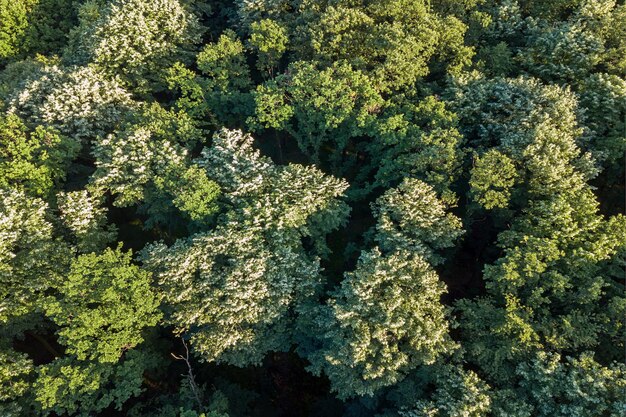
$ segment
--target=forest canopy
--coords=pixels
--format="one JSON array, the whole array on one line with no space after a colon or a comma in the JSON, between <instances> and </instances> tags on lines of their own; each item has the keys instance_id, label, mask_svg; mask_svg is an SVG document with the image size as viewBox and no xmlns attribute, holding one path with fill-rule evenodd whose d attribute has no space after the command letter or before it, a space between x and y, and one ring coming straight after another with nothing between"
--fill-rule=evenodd
<instances>
[{"instance_id":1,"label":"forest canopy","mask_svg":"<svg viewBox=\"0 0 626 417\"><path fill-rule=\"evenodd\" d=\"M620 417L626 415L626 216L626 5L623 0L0 0L0 417L49 417Z\"/></svg>"}]
</instances>

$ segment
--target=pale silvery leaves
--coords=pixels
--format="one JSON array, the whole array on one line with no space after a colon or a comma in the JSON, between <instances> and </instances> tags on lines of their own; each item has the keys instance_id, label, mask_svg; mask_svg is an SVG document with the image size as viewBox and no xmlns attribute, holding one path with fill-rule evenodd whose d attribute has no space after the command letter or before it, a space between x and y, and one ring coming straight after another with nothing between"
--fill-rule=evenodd
<instances>
[{"instance_id":1,"label":"pale silvery leaves","mask_svg":"<svg viewBox=\"0 0 626 417\"><path fill-rule=\"evenodd\" d=\"M199 26L196 17L185 9L178 0L115 0L103 6L96 6L97 19L93 20L86 18L81 20L81 24L70 34L70 46L66 52L67 59L81 64L93 63L110 75L118 75L134 86L142 85L146 82L145 77L157 73L159 69L164 68L174 63L181 52L179 47L193 44L198 41ZM92 3L83 7L94 7Z\"/></svg>"},{"instance_id":2,"label":"pale silvery leaves","mask_svg":"<svg viewBox=\"0 0 626 417\"><path fill-rule=\"evenodd\" d=\"M240 131L223 129L213 136L212 146L203 150L202 157L198 162L199 166L205 168L210 177L215 180L230 199L236 199L240 196L259 193L265 178L273 169L273 163L269 158L261 155L259 151L254 149L252 145L254 140L251 135L244 134Z\"/></svg>"},{"instance_id":3,"label":"pale silvery leaves","mask_svg":"<svg viewBox=\"0 0 626 417\"><path fill-rule=\"evenodd\" d=\"M116 195L115 205L126 206L135 204L143 199L145 187L154 177L160 175L169 167L183 164L186 157L186 151L168 141L155 139L147 127L134 126L115 134L110 134L99 139L95 145L92 152L96 160L96 170L92 176L92 182L96 189L107 189Z\"/></svg>"},{"instance_id":4,"label":"pale silvery leaves","mask_svg":"<svg viewBox=\"0 0 626 417\"><path fill-rule=\"evenodd\" d=\"M64 244L53 239L52 225L46 217L48 206L43 200L30 197L20 191L10 189L0 191L0 323L12 317L27 313L32 308L38 293L56 284L69 257Z\"/></svg>"},{"instance_id":5,"label":"pale silvery leaves","mask_svg":"<svg viewBox=\"0 0 626 417\"><path fill-rule=\"evenodd\" d=\"M346 211L335 204L335 198L340 197L349 185L344 181L325 175L315 167L292 164L285 166L275 166L269 158L260 155L259 151L254 149L252 137L239 131L230 131L223 129L214 136L212 147L204 150L198 164L206 169L208 176L219 184L226 198L239 214L255 224L267 225L272 224L279 228L299 228L306 236L314 232L306 227L308 219L317 212L327 210L333 206L333 211Z\"/></svg>"},{"instance_id":6,"label":"pale silvery leaves","mask_svg":"<svg viewBox=\"0 0 626 417\"><path fill-rule=\"evenodd\" d=\"M460 220L455 216L446 212L446 205L437 196L432 187L420 180L407 178L397 188L389 190L372 205L374 214L377 218L376 233L376 240L384 250L390 251L402 249L418 253L423 256L433 265L441 263L443 259L435 253L435 251L453 246L455 241L463 232Z\"/></svg>"},{"instance_id":7,"label":"pale silvery leaves","mask_svg":"<svg viewBox=\"0 0 626 417\"><path fill-rule=\"evenodd\" d=\"M214 231L176 242L170 249L161 244L149 246L142 256L146 266L154 272L164 292L170 313L170 320L181 332L189 330L194 350L205 361L223 361L240 366L259 362L268 351L288 349L291 344L292 321L300 304L314 294L320 280L318 260L306 254L302 246L301 236L315 234L306 224L313 215L339 216L345 214L337 203L347 185L344 181L325 176L315 168L292 165L285 167L276 166L252 148L252 138L237 131L222 130L214 138L213 148L203 151L203 158L198 162L221 187L228 210Z\"/></svg>"},{"instance_id":8,"label":"pale silvery leaves","mask_svg":"<svg viewBox=\"0 0 626 417\"><path fill-rule=\"evenodd\" d=\"M166 300L172 306L171 321L180 331L191 330L191 339L194 350L202 360L225 362L240 366L261 361L266 352L273 350L284 350L290 346L290 322L293 318L290 310L301 295L309 295L318 278L318 265L290 247L287 242L269 242L258 229L248 228L243 230L226 227L207 234L197 235L188 241L178 241L170 250L161 245L150 248L150 257L146 264L151 269L155 271Z\"/></svg>"},{"instance_id":9,"label":"pale silvery leaves","mask_svg":"<svg viewBox=\"0 0 626 417\"><path fill-rule=\"evenodd\" d=\"M88 141L112 131L134 105L130 96L115 79L107 79L92 66L63 68L56 66L49 66L44 68L33 78L26 81L23 88L13 93L8 100L8 112L17 114L30 124L53 127L63 134L78 141Z\"/></svg>"},{"instance_id":10,"label":"pale silvery leaves","mask_svg":"<svg viewBox=\"0 0 626 417\"><path fill-rule=\"evenodd\" d=\"M102 206L104 200L102 196L95 195L87 190L78 190L80 191L64 192L59 193L57 197L61 220L72 233L76 241L78 250L82 252L88 252L101 250L110 242L115 239L116 234L116 230L115 226L107 226L107 219L106 217L107 209Z\"/></svg>"}]
</instances>

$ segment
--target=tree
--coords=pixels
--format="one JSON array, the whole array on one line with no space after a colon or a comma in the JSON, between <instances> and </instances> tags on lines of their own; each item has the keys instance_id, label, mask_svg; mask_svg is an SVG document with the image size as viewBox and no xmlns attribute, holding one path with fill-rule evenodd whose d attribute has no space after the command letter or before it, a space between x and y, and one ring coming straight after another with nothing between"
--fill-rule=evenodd
<instances>
[{"instance_id":1,"label":"tree","mask_svg":"<svg viewBox=\"0 0 626 417\"><path fill-rule=\"evenodd\" d=\"M366 135L375 114L383 103L382 98L372 87L368 77L345 62L337 62L327 69L318 70L314 62L297 62L290 65L287 74L275 78L276 82L271 81L257 89L255 99L257 106L255 120L251 121L252 126L281 128L290 133L297 141L299 148L314 161L320 161L321 152L330 153L330 160L334 168L338 168L351 138ZM277 98L282 94L285 98ZM292 117L286 119L286 114Z\"/></svg>"},{"instance_id":2,"label":"tree","mask_svg":"<svg viewBox=\"0 0 626 417\"><path fill-rule=\"evenodd\" d=\"M626 384L625 370L622 363L613 363L608 368L597 363L589 352L575 358L569 357L563 358L555 354L539 354L531 360L519 364L515 373L516 382L512 388L494 393L493 412L495 416L539 416L605 415L616 416L621 414L624 408L623 391Z\"/></svg>"},{"instance_id":3,"label":"tree","mask_svg":"<svg viewBox=\"0 0 626 417\"><path fill-rule=\"evenodd\" d=\"M101 196L95 195L86 190L69 192L62 192L57 195L57 202L59 210L59 216L64 225L68 228L78 251L84 253L101 251L109 243L115 240L117 228L113 225L108 225L106 215L107 211L106 208L102 207L104 198Z\"/></svg>"},{"instance_id":4,"label":"tree","mask_svg":"<svg viewBox=\"0 0 626 417\"><path fill-rule=\"evenodd\" d=\"M228 210L220 218L216 229L177 241L170 249L162 243L150 245L143 253L142 258L147 268L154 272L163 292L169 314L168 321L174 325L179 333L188 333L194 350L201 360L226 362L239 366L258 363L268 351L289 349L291 342L291 323L299 304L314 294L320 281L318 260L306 253L301 242L302 236L317 237L328 231L317 227L336 228L345 212L336 200L347 187L344 182L325 176L317 170L294 165L279 167L252 149L252 138L236 131L223 130L213 138L213 146L204 152L199 164L222 188L224 203ZM309 224L313 215L318 213L337 218L334 222Z\"/></svg>"},{"instance_id":5,"label":"tree","mask_svg":"<svg viewBox=\"0 0 626 417\"><path fill-rule=\"evenodd\" d=\"M87 142L111 132L123 121L134 105L129 93L124 90L116 79L107 78L93 66L79 67L61 67L53 65L44 67L23 81L22 87L12 93L8 100L8 112L20 116L28 126L54 127L63 135L76 141Z\"/></svg>"},{"instance_id":6,"label":"tree","mask_svg":"<svg viewBox=\"0 0 626 417\"><path fill-rule=\"evenodd\" d=\"M28 15L32 10L38 0L29 0L21 2L14 2L7 0L0 1L0 20L3 24L0 30L0 62L7 60L16 56L23 52L23 37L28 27Z\"/></svg>"},{"instance_id":7,"label":"tree","mask_svg":"<svg viewBox=\"0 0 626 417\"><path fill-rule=\"evenodd\" d=\"M480 78L463 81L463 87L451 90L455 93L454 108L458 111L464 135L482 159L473 169L470 194L475 198L483 200L485 191L500 190L498 199L510 194L510 201L505 203L513 210L524 208L535 198L543 199L555 194L576 192L584 187L585 182L597 175L598 169L592 155L578 147L582 131L576 117L578 113L576 97L569 91L556 86L543 86L537 80L524 78L487 80ZM507 170L505 177L501 175L502 170ZM519 179L511 184L513 178Z\"/></svg>"},{"instance_id":8,"label":"tree","mask_svg":"<svg viewBox=\"0 0 626 417\"><path fill-rule=\"evenodd\" d=\"M408 94L406 95L397 95L388 100L373 125L375 136L367 145L368 158L374 174L373 188L388 188L397 186L404 178L417 178L428 183L447 200L455 199L450 190L451 185L459 176L464 153L463 148L464 140L458 129L457 118L444 101L432 95L422 99Z\"/></svg>"},{"instance_id":9,"label":"tree","mask_svg":"<svg viewBox=\"0 0 626 417\"><path fill-rule=\"evenodd\" d=\"M123 252L119 246L116 250L108 249L99 254L93 253L78 256L72 263L67 279L56 287L56 294L46 298L43 307L46 314L58 327L59 342L65 345L65 356L38 368L38 376L33 388L36 400L43 411L86 415L103 410L113 403L119 408L129 397L139 395L145 369L156 365L154 357L148 351L134 348L142 342L147 329L156 325L162 315L158 310L159 300L150 286L150 274L131 263L132 252Z\"/></svg>"},{"instance_id":10,"label":"tree","mask_svg":"<svg viewBox=\"0 0 626 417\"><path fill-rule=\"evenodd\" d=\"M36 404L41 413L46 414L51 413L77 415L83 417L98 413L112 405L120 410L125 401L132 397L140 395L144 372L147 368L156 366L153 355L148 355L140 351L134 350L127 353L123 361L117 364L92 362L78 362L71 358L56 359L52 363L38 367L38 377L32 386L34 393Z\"/></svg>"},{"instance_id":11,"label":"tree","mask_svg":"<svg viewBox=\"0 0 626 417\"><path fill-rule=\"evenodd\" d=\"M161 222L164 214L175 208L186 214L193 220L207 219L218 210L216 201L220 193L219 186L207 176L205 172L190 163L187 150L174 141L176 135L168 135L170 129L139 122L140 124L130 124L116 136L112 134L98 140L92 151L95 158L96 169L91 178L92 186L97 194L107 190L114 194L116 198L114 204L121 207L143 203L150 217L147 221L151 224ZM174 127L174 132L180 132Z\"/></svg>"},{"instance_id":12,"label":"tree","mask_svg":"<svg viewBox=\"0 0 626 417\"><path fill-rule=\"evenodd\" d=\"M119 76L125 85L143 90L158 80L160 71L170 66L179 59L183 58L185 49L198 42L199 27L196 17L191 13L177 0L158 0L154 1L136 0L118 0L102 3L95 1L85 3L80 10L80 23L70 34L70 43L63 56L68 63L82 65L92 63L99 69L110 76Z\"/></svg>"},{"instance_id":13,"label":"tree","mask_svg":"<svg viewBox=\"0 0 626 417\"><path fill-rule=\"evenodd\" d=\"M501 208L507 208L511 197L511 190L514 186L518 174L515 164L509 157L495 149L491 149L483 154L482 157L477 156L472 169L470 182L471 192L474 200L486 209Z\"/></svg>"},{"instance_id":14,"label":"tree","mask_svg":"<svg viewBox=\"0 0 626 417\"><path fill-rule=\"evenodd\" d=\"M220 128L224 126L239 127L246 118L252 111L252 99L249 91L252 87L252 82L243 44L232 30L226 30L215 43L208 44L197 54L197 66L201 76L184 67L181 63L177 63L168 70L167 77L169 88L180 91L180 96L176 101L176 106L194 116L199 123Z\"/></svg>"},{"instance_id":15,"label":"tree","mask_svg":"<svg viewBox=\"0 0 626 417\"><path fill-rule=\"evenodd\" d=\"M586 78L601 61L604 51L602 39L600 39L582 25L577 23L562 23L554 28L550 27L546 28L540 27L534 28L528 39L528 47L521 52L520 59L524 67L532 74L550 81L565 81L572 82Z\"/></svg>"},{"instance_id":16,"label":"tree","mask_svg":"<svg viewBox=\"0 0 626 417\"><path fill-rule=\"evenodd\" d=\"M321 307L317 321L322 324L317 332L323 347L308 356L312 371L318 374L322 371L330 379L333 390L338 393L339 398L348 398L357 395L372 395L381 388L392 385L403 379L409 371L423 364L432 364L441 355L452 350L455 344L449 339L444 307L438 302L446 288L427 261L418 253L400 249L386 256L382 255L378 248L362 253L355 271L346 275L339 289L333 293L327 305Z\"/></svg>"},{"instance_id":17,"label":"tree","mask_svg":"<svg viewBox=\"0 0 626 417\"><path fill-rule=\"evenodd\" d=\"M312 18L304 30L304 34L299 54L329 65L334 62L344 60L351 64L354 69L364 72L373 82L377 91L388 92L408 88L421 78L429 73L429 62L436 56L440 59L443 67L453 72L460 70L464 64L468 64L472 54L472 49L464 45L463 38L466 28L464 24L453 16L442 17L432 12L426 1L408 2L400 0L388 2L351 2L345 1L335 2L318 10L311 6L304 14Z\"/></svg>"},{"instance_id":18,"label":"tree","mask_svg":"<svg viewBox=\"0 0 626 417\"><path fill-rule=\"evenodd\" d=\"M78 9L83 0L36 0L36 3L28 16L29 25L25 31L24 38L24 50L30 54L39 54L50 55L59 54L66 45L70 30L78 24Z\"/></svg>"},{"instance_id":19,"label":"tree","mask_svg":"<svg viewBox=\"0 0 626 417\"><path fill-rule=\"evenodd\" d=\"M520 54L522 64L532 73L540 74L548 79L567 80L575 85L597 70L600 65L615 75L623 74L624 66L623 52L626 44L623 40L626 20L626 7L612 0L573 1L574 8L566 20L560 22L537 20L535 24L531 24L526 48Z\"/></svg>"},{"instance_id":20,"label":"tree","mask_svg":"<svg viewBox=\"0 0 626 417\"><path fill-rule=\"evenodd\" d=\"M447 205L438 198L432 187L422 181L414 179L406 179L397 188L391 189L381 196L372 206L372 210L377 220L375 236L376 241L384 251L406 250L421 255L432 265L437 265L443 263L443 258L437 253L441 250L453 246L455 242L463 232L460 220L452 214L446 212Z\"/></svg>"},{"instance_id":21,"label":"tree","mask_svg":"<svg viewBox=\"0 0 626 417\"><path fill-rule=\"evenodd\" d=\"M583 81L580 93L580 106L585 110L583 122L591 131L589 148L595 156L607 167L619 165L619 161L623 158L626 150L626 141L624 133L626 128L626 123L624 117L626 113L626 80L613 75L603 74L595 74Z\"/></svg>"},{"instance_id":22,"label":"tree","mask_svg":"<svg viewBox=\"0 0 626 417\"><path fill-rule=\"evenodd\" d=\"M472 417L481 417L489 414L492 408L492 393L489 386L472 371L467 371L459 364L444 364L439 363L424 368L403 381L386 396L394 404L394 408L383 413L377 417L459 417L463 416Z\"/></svg>"},{"instance_id":23,"label":"tree","mask_svg":"<svg viewBox=\"0 0 626 417\"><path fill-rule=\"evenodd\" d=\"M18 2L3 0L0 4L0 19L3 23L0 33L0 62L5 63L18 58L23 58L28 54L36 53L49 54L58 53L66 43L65 39L69 31L77 22L76 7L79 0L26 0Z\"/></svg>"},{"instance_id":24,"label":"tree","mask_svg":"<svg viewBox=\"0 0 626 417\"><path fill-rule=\"evenodd\" d=\"M69 163L77 154L79 144L60 135L53 129L39 126L30 132L18 116L9 115L5 117L0 116L0 187L10 187L23 189L28 194L39 197L48 198L53 190L58 187L65 178Z\"/></svg>"},{"instance_id":25,"label":"tree","mask_svg":"<svg viewBox=\"0 0 626 417\"><path fill-rule=\"evenodd\" d=\"M346 274L339 288L333 292L326 304L313 309L314 319L303 318L300 324L303 329L314 328L311 345L301 344L300 351L311 363L310 369L317 374L323 372L330 379L332 388L340 398L375 394L380 389L401 382L409 372L422 365L432 364L441 356L452 352L456 346L449 336L445 308L439 301L446 288L430 265L442 261L433 251L451 246L460 233L460 221L455 217L445 213L443 204L438 200L432 188L419 180L407 179L396 189L390 189L377 200L372 209L377 220L375 239L380 246L362 253L355 271Z\"/></svg>"},{"instance_id":26,"label":"tree","mask_svg":"<svg viewBox=\"0 0 626 417\"><path fill-rule=\"evenodd\" d=\"M125 206L138 203L144 198L144 189L157 175L164 175L168 167L183 165L186 155L186 151L168 141L162 141L154 140L150 131L145 126L130 126L116 135L111 134L98 140L92 151L97 169L91 178L96 188L102 188L110 190L116 197L116 205Z\"/></svg>"},{"instance_id":27,"label":"tree","mask_svg":"<svg viewBox=\"0 0 626 417\"><path fill-rule=\"evenodd\" d=\"M16 416L23 415L29 406L19 403L27 397L30 386L28 378L34 367L32 361L25 354L17 352L13 350L7 340L0 343L0 412L7 416Z\"/></svg>"},{"instance_id":28,"label":"tree","mask_svg":"<svg viewBox=\"0 0 626 417\"><path fill-rule=\"evenodd\" d=\"M106 249L100 254L93 253L81 255L72 263L70 271L65 281L57 287L58 295L47 299L45 303L45 313L61 328L58 332L60 342L66 345L66 353L74 356L79 360L90 360L105 363L116 363L126 350L130 350L143 341L142 332L143 328L155 326L161 316L157 310L159 301L150 287L150 274L131 264L132 252L123 252L119 246L116 250Z\"/></svg>"},{"instance_id":29,"label":"tree","mask_svg":"<svg viewBox=\"0 0 626 417\"><path fill-rule=\"evenodd\" d=\"M24 315L38 308L39 303L46 291L56 286L61 281L67 267L70 256L67 246L53 235L53 226L49 217L47 204L39 198L29 196L21 191L10 189L0 189L0 283L1 281L0 323L6 324L10 319Z\"/></svg>"},{"instance_id":30,"label":"tree","mask_svg":"<svg viewBox=\"0 0 626 417\"><path fill-rule=\"evenodd\" d=\"M605 219L598 212L598 202L587 182L589 169L575 142L575 120L573 112L554 109L558 112L550 117L552 107L531 107L524 127L516 124L525 119L517 115L510 123L513 105L481 117L476 123L479 141L498 132L497 150L504 153L517 165L519 160L524 161L518 174L523 180L518 189L520 213L498 237L498 245L503 251L501 259L483 268L488 297L460 302L461 326L465 336L472 339L465 344L470 357L496 381L503 382L513 373L516 364L531 357L536 351L561 352L577 352L597 346L600 340L608 340L621 345L614 337L622 326L619 316L623 302L618 290L617 279L610 265L621 262L625 242L623 238L626 222L623 215ZM478 101L471 105L473 113L487 105ZM516 97L517 107L528 106L523 97ZM612 360L614 353L607 352L606 360ZM491 170L500 170L499 164L493 163ZM490 90L501 95L506 89ZM542 87L543 95L553 89Z\"/></svg>"},{"instance_id":31,"label":"tree","mask_svg":"<svg viewBox=\"0 0 626 417\"><path fill-rule=\"evenodd\" d=\"M258 22L253 22L250 27L251 29L251 34L249 42L250 46L256 51L258 56L257 67L260 71L268 73L270 77L273 75L274 68L278 66L280 58L287 49L288 39L285 28L275 21L270 19L264 19Z\"/></svg>"}]
</instances>

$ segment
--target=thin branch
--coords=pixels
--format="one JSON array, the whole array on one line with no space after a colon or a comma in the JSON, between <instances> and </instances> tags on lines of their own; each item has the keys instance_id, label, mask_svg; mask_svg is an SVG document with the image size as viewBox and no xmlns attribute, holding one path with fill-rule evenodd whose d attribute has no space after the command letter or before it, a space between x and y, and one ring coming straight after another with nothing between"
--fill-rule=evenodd
<instances>
[{"instance_id":1,"label":"thin branch","mask_svg":"<svg viewBox=\"0 0 626 417\"><path fill-rule=\"evenodd\" d=\"M203 407L201 399L200 390L195 380L195 379L189 358L189 350L184 338L180 337L185 350L185 356L179 355L172 353L171 354L172 357L177 360L183 360L186 364L188 368L188 373L187 378L199 408L199 412L203 410Z\"/></svg>"}]
</instances>

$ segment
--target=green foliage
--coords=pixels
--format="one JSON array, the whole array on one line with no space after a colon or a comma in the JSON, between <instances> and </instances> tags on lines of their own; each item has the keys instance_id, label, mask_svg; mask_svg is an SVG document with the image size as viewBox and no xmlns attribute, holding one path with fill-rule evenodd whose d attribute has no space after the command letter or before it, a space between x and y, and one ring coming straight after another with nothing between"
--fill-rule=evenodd
<instances>
[{"instance_id":1,"label":"green foliage","mask_svg":"<svg viewBox=\"0 0 626 417\"><path fill-rule=\"evenodd\" d=\"M464 127L464 133L480 154L484 152L491 154L473 170L471 194L482 199L485 192L492 189L499 191L498 204L503 204L503 198L510 194L512 201L507 205L514 208L525 207L530 199L547 197L560 193L574 193L582 188L585 182L596 175L598 170L591 154L581 152L577 142L583 130L579 126L576 117L578 112L576 98L571 92L556 86L543 86L536 80L524 78L517 79L471 80L455 91L456 95L455 105ZM501 176L502 169L506 170L506 179ZM507 164L505 157L512 162ZM516 178L521 180L510 182Z\"/></svg>"},{"instance_id":2,"label":"green foliage","mask_svg":"<svg viewBox=\"0 0 626 417\"><path fill-rule=\"evenodd\" d=\"M78 24L78 7L84 0L37 0L35 5L28 16L29 24L25 32L24 41L24 48L30 54L42 54L49 55L58 54L66 46L68 34L72 28Z\"/></svg>"},{"instance_id":3,"label":"green foliage","mask_svg":"<svg viewBox=\"0 0 626 417\"><path fill-rule=\"evenodd\" d=\"M249 86L250 82L249 69L247 65L245 56L243 55L244 47L242 43L233 31L228 30L221 35L217 43L207 45L198 53L197 60L198 69L206 76L214 82L217 87L225 91L231 86L235 89L241 89Z\"/></svg>"},{"instance_id":4,"label":"green foliage","mask_svg":"<svg viewBox=\"0 0 626 417\"><path fill-rule=\"evenodd\" d=\"M166 78L170 89L179 90L180 96L175 103L177 107L186 111L200 123L207 124L207 117L214 127L233 126L240 126L252 109L252 99L248 91L252 86L249 69L244 52L244 46L233 31L227 30L221 35L216 43L207 44L197 55L197 66L202 75L198 75L178 63L173 66L168 70Z\"/></svg>"},{"instance_id":5,"label":"green foliage","mask_svg":"<svg viewBox=\"0 0 626 417\"><path fill-rule=\"evenodd\" d=\"M186 155L185 150L167 141L154 140L150 131L142 126L132 126L117 135L111 134L98 140L91 152L95 158L97 168L92 177L94 187L107 189L116 195L115 205L124 206L135 204L143 199L145 187L152 181L155 176L163 176L169 167L182 164Z\"/></svg>"},{"instance_id":6,"label":"green foliage","mask_svg":"<svg viewBox=\"0 0 626 417\"><path fill-rule=\"evenodd\" d=\"M46 64L44 63L49 61L48 60L38 55L37 59L31 59L9 63L0 73L0 109L6 110L8 100L13 93L21 87L23 86L25 80L24 74L29 74L33 75L41 72L41 70Z\"/></svg>"},{"instance_id":7,"label":"green foliage","mask_svg":"<svg viewBox=\"0 0 626 417\"><path fill-rule=\"evenodd\" d=\"M100 254L93 253L81 255L72 263L71 268L65 280L57 289L58 295L46 300L44 307L47 315L61 328L58 332L60 342L67 346L66 353L73 355L79 360L90 360L102 363L116 363L125 351L133 348L143 340L142 329L153 326L158 322L160 315L157 311L159 302L150 287L150 274L131 264L132 252L123 253L119 246L116 250L107 249Z\"/></svg>"},{"instance_id":8,"label":"green foliage","mask_svg":"<svg viewBox=\"0 0 626 417\"><path fill-rule=\"evenodd\" d=\"M449 200L454 199L450 191L450 184L458 178L463 155L462 147L463 139L457 128L456 116L446 107L445 103L434 96L429 96L414 104L408 96L397 96L387 102L381 116L376 121L374 127L377 137L367 144L368 157L374 170L374 180L372 186L388 188L396 186L405 178L416 178L427 182Z\"/></svg>"},{"instance_id":9,"label":"green foliage","mask_svg":"<svg viewBox=\"0 0 626 417\"><path fill-rule=\"evenodd\" d=\"M289 100L280 84L273 80L271 80L258 86L254 95L255 107L255 117L248 120L248 125L255 130L261 128L284 129L289 121L294 115L294 108L288 104Z\"/></svg>"},{"instance_id":10,"label":"green foliage","mask_svg":"<svg viewBox=\"0 0 626 417\"><path fill-rule=\"evenodd\" d=\"M471 173L470 185L474 200L486 209L499 208L505 208L508 206L511 194L511 188L515 185L515 181L518 174L514 163L509 157L495 149L491 149L481 156L475 158L473 167Z\"/></svg>"},{"instance_id":11,"label":"green foliage","mask_svg":"<svg viewBox=\"0 0 626 417\"><path fill-rule=\"evenodd\" d=\"M605 48L604 61L606 65L611 73L618 76L623 75L626 71L626 4L615 5L615 6L603 27L606 31L604 34L605 38ZM610 4L613 2L606 2Z\"/></svg>"},{"instance_id":12,"label":"green foliage","mask_svg":"<svg viewBox=\"0 0 626 417\"><path fill-rule=\"evenodd\" d=\"M251 33L249 43L252 48L256 51L258 56L257 67L260 71L269 73L270 77L273 73L273 69L278 66L279 60L287 48L288 38L285 29L278 23L270 19L265 19L258 22L253 22L250 27Z\"/></svg>"},{"instance_id":13,"label":"green foliage","mask_svg":"<svg viewBox=\"0 0 626 417\"><path fill-rule=\"evenodd\" d=\"M25 354L19 353L13 350L7 343L3 342L0 346L0 411L5 415L12 416L14 411L15 415L20 415L20 405L16 404L19 399L27 395L30 385L26 378L33 369L33 363Z\"/></svg>"},{"instance_id":14,"label":"green foliage","mask_svg":"<svg viewBox=\"0 0 626 417\"><path fill-rule=\"evenodd\" d=\"M588 75L601 60L604 52L603 42L582 26L577 24L569 24L565 23L550 29L537 28L529 38L529 45L520 56L521 62L532 74L547 80L556 81L566 80L571 81L581 79Z\"/></svg>"},{"instance_id":15,"label":"green foliage","mask_svg":"<svg viewBox=\"0 0 626 417\"><path fill-rule=\"evenodd\" d=\"M347 398L357 395L372 395L379 389L396 383L404 378L407 372L423 364L431 364L441 355L452 350L454 346L447 333L448 327L444 314L444 308L439 302L445 287L429 264L420 254L400 249L385 257L376 247L373 251L363 253L354 272L347 274L339 289L334 293L326 306L320 307L319 317L320 329L316 331L321 339L322 348L308 356L313 373L325 372L339 398Z\"/></svg>"},{"instance_id":16,"label":"green foliage","mask_svg":"<svg viewBox=\"0 0 626 417\"><path fill-rule=\"evenodd\" d=\"M514 66L512 52L508 45L504 42L500 42L493 46L486 46L481 49L478 54L478 58L485 64L485 71L491 75L500 76L505 76L512 72Z\"/></svg>"},{"instance_id":17,"label":"green foliage","mask_svg":"<svg viewBox=\"0 0 626 417\"><path fill-rule=\"evenodd\" d=\"M29 194L44 198L49 197L54 188L59 186L66 176L66 171L70 161L75 157L79 147L78 143L58 135L54 129L47 129L40 126L30 132L20 119L13 114L6 117L0 117L0 187L4 188L9 186L22 189Z\"/></svg>"},{"instance_id":18,"label":"green foliage","mask_svg":"<svg viewBox=\"0 0 626 417\"><path fill-rule=\"evenodd\" d=\"M290 65L287 74L277 77L275 82L271 82L257 89L255 99L257 104L256 117L262 127L284 127L297 141L299 148L315 161L319 161L321 152L324 147L330 147L333 163L338 164L350 138L365 135L374 115L383 103L382 98L372 87L369 78L359 71L353 69L350 64L339 62L324 70L318 70L314 64L309 62L298 62ZM292 115L291 120L284 122L287 115ZM285 97L279 98L282 93Z\"/></svg>"},{"instance_id":19,"label":"green foliage","mask_svg":"<svg viewBox=\"0 0 626 417\"><path fill-rule=\"evenodd\" d=\"M613 164L618 165L626 150L626 80L617 76L604 74L595 74L583 81L580 96L580 106L585 109L584 118L585 125L591 130L590 136L591 144L587 145L594 155L608 165Z\"/></svg>"},{"instance_id":20,"label":"green foliage","mask_svg":"<svg viewBox=\"0 0 626 417\"><path fill-rule=\"evenodd\" d=\"M169 174L162 183L157 183L157 187L162 188L175 196L171 203L182 212L186 213L193 221L201 220L206 218L217 212L218 208L216 201L220 193L220 188L216 183L208 178L205 171L192 164L180 177L178 172Z\"/></svg>"},{"instance_id":21,"label":"green foliage","mask_svg":"<svg viewBox=\"0 0 626 417\"><path fill-rule=\"evenodd\" d=\"M490 414L492 401L489 388L473 371L464 371L460 365L448 364L425 367L425 372L419 373L399 384L397 388L389 394L390 399L396 406L395 410L384 413L377 417L459 417L463 416L472 417L481 417Z\"/></svg>"},{"instance_id":22,"label":"green foliage","mask_svg":"<svg viewBox=\"0 0 626 417\"><path fill-rule=\"evenodd\" d=\"M208 123L204 119L212 117L208 103L206 101L206 93L209 88L208 81L196 75L193 71L188 69L182 63L176 63L166 71L165 79L169 89L177 91L179 94L175 104L176 108L186 113L199 123Z\"/></svg>"},{"instance_id":23,"label":"green foliage","mask_svg":"<svg viewBox=\"0 0 626 417\"><path fill-rule=\"evenodd\" d=\"M65 44L67 35L72 27L77 23L76 6L82 0L29 0L17 1L1 0L0 5L0 50L0 62L5 63L32 53L51 54L58 53Z\"/></svg>"},{"instance_id":24,"label":"green foliage","mask_svg":"<svg viewBox=\"0 0 626 417\"><path fill-rule=\"evenodd\" d=\"M511 416L519 417L576 416L601 415L619 416L626 407L623 396L626 383L625 369L622 363L614 363L609 367L604 367L594 360L592 355L586 353L577 358L568 357L561 361L560 355L541 354L529 361L521 363L517 368L515 374L517 382L512 389L495 392L493 414L498 417Z\"/></svg>"},{"instance_id":25,"label":"green foliage","mask_svg":"<svg viewBox=\"0 0 626 417\"><path fill-rule=\"evenodd\" d=\"M155 126L149 122L129 126L116 136L112 135L99 139L91 152L96 160L96 169L91 178L93 187L97 194L107 190L115 195L115 205L122 207L133 205L144 202L152 222L161 222L163 213L175 208L186 214L194 221L204 219L215 213L218 208L216 202L220 192L219 186L197 167L189 164L188 151L172 140L168 131L185 134L182 139L186 139L185 131L181 132L178 126ZM149 129L155 129L155 134Z\"/></svg>"},{"instance_id":26,"label":"green foliage","mask_svg":"<svg viewBox=\"0 0 626 417\"><path fill-rule=\"evenodd\" d=\"M38 0L13 1L9 0L2 0L0 3L0 21L2 24L0 27L0 62L4 61L8 58L12 58L23 52L23 37L28 27L28 15L36 4Z\"/></svg>"},{"instance_id":27,"label":"green foliage","mask_svg":"<svg viewBox=\"0 0 626 417\"><path fill-rule=\"evenodd\" d=\"M306 12L312 15L311 21L304 30L305 34L301 54L329 65L335 62L345 60L356 69L364 72L371 78L376 89L385 92L407 88L429 73L429 63L436 55L440 60L442 66L452 72L458 72L472 57L472 49L464 45L463 37L466 29L465 25L453 16L442 17L432 12L427 2L417 1L394 0L390 1L357 2L343 1L334 2L319 10L312 4Z\"/></svg>"},{"instance_id":28,"label":"green foliage","mask_svg":"<svg viewBox=\"0 0 626 417\"><path fill-rule=\"evenodd\" d=\"M522 77L514 79L495 78L489 79L472 75L461 78L451 91L453 96L452 107L456 112L461 121L462 131L472 146L480 150L485 150L497 146L516 160L522 157L524 150L537 136L541 129L556 131L565 138L561 141L572 142L568 147L572 149L575 145L572 140L580 135L580 130L577 124L576 115L577 100L569 90L555 86L545 86L535 79Z\"/></svg>"},{"instance_id":29,"label":"green foliage","mask_svg":"<svg viewBox=\"0 0 626 417\"><path fill-rule=\"evenodd\" d=\"M141 393L141 386L145 369L152 365L150 356L140 351L133 350L127 353L123 361L117 364L92 362L78 362L69 358L56 360L50 364L39 367L38 371L39 375L33 386L37 404L45 416L53 412L59 414L67 414L86 417L99 412L113 404L119 410L128 399Z\"/></svg>"}]
</instances>

